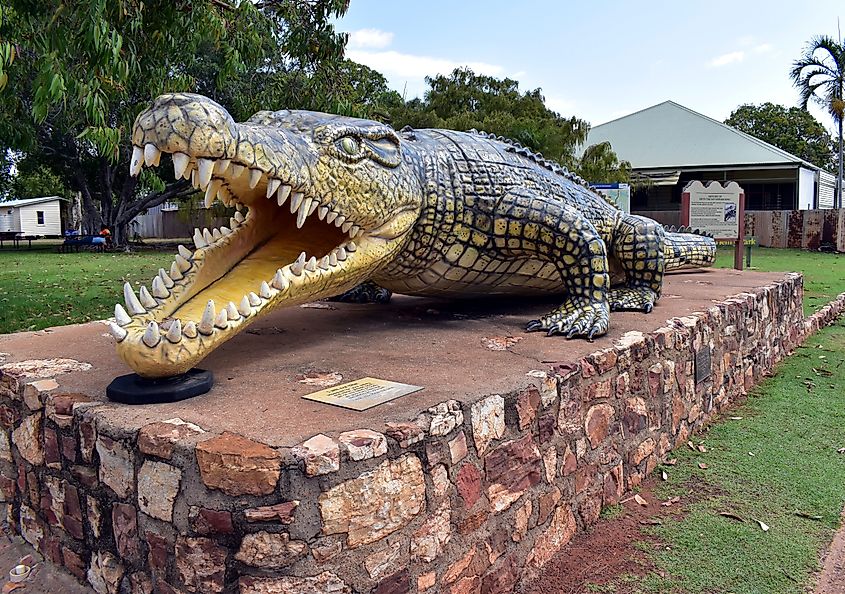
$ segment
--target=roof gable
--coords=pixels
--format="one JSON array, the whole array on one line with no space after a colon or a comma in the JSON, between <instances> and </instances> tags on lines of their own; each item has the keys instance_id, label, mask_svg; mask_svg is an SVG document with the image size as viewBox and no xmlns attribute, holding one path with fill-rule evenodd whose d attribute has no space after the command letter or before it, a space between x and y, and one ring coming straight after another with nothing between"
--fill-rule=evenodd
<instances>
[{"instance_id":1,"label":"roof gable","mask_svg":"<svg viewBox=\"0 0 845 594\"><path fill-rule=\"evenodd\" d=\"M591 145L608 141L619 158L630 162L635 169L685 167L699 166L800 164L813 169L819 168L796 156L718 121L670 101L659 104L592 128L581 150Z\"/></svg>"},{"instance_id":2,"label":"roof gable","mask_svg":"<svg viewBox=\"0 0 845 594\"><path fill-rule=\"evenodd\" d=\"M63 201L67 199L59 196L51 196L47 197L44 197L6 201L0 202L0 207L19 207L55 201Z\"/></svg>"}]
</instances>

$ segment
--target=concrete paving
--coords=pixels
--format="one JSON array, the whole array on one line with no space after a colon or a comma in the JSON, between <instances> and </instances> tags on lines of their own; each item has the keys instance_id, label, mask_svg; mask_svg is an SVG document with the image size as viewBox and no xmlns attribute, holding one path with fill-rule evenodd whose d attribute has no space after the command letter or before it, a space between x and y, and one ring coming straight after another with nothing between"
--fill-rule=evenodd
<instances>
[{"instance_id":1,"label":"concrete paving","mask_svg":"<svg viewBox=\"0 0 845 594\"><path fill-rule=\"evenodd\" d=\"M20 537L3 534L0 538L0 581L3 593L12 592L23 594L92 594L94 590L81 584L73 577L62 569L50 563L43 562L40 556L26 543ZM31 555L33 563L30 576L25 582L21 582L25 586L11 589L12 585L8 578L8 572L27 555Z\"/></svg>"},{"instance_id":2,"label":"concrete paving","mask_svg":"<svg viewBox=\"0 0 845 594\"><path fill-rule=\"evenodd\" d=\"M665 324L666 319L708 309L714 301L781 279L782 274L714 270L669 275L664 287L664 294L651 314L616 312L611 315L611 332L592 343L523 332L524 324L555 307L554 301L452 301L396 296L389 305L325 304L281 310L270 314L212 353L201 365L214 373L216 384L210 393L179 403L139 406L109 404L109 421L132 430L154 421L179 417L211 431L232 431L274 446L292 446L317 433L365 428L383 429L386 421L408 421L429 406L451 399L466 401L490 394L503 394L526 387L531 381L527 372L577 360L583 355L611 345L629 330L651 331ZM116 355L112 340L101 322L0 336L0 352L7 362L65 356L92 364L90 371L69 373L56 377L63 391L81 392L103 400L106 386L116 376L130 372ZM424 386L423 390L361 413L301 399L303 395L320 389L298 381L309 372L336 372L348 381L368 376ZM485 348L483 339L507 336L519 340L505 352Z\"/></svg>"}]
</instances>

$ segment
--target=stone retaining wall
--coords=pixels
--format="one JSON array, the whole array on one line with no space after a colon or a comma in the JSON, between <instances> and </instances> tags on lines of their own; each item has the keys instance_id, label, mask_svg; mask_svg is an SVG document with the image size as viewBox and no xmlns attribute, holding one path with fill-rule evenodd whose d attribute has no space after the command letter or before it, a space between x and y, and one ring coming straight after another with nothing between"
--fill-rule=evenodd
<instances>
[{"instance_id":1,"label":"stone retaining wall","mask_svg":"<svg viewBox=\"0 0 845 594\"><path fill-rule=\"evenodd\" d=\"M530 373L524 390L464 403L449 401L421 412L414 421L339 433L320 434L291 449L275 449L232 433L216 434L177 419L153 423L133 432L110 423L107 407L83 394L66 394L55 380L35 380L7 369L0 377L0 491L8 523L52 562L59 564L101 593L239 592L245 594L365 593L506 593L541 567L578 532L596 521L602 506L616 502L658 465L668 452L741 397L810 332L836 318L845 304L845 295L804 322L801 275L787 275L783 281L716 303L707 311L674 320L650 334L628 332L616 345L569 364Z\"/></svg>"}]
</instances>

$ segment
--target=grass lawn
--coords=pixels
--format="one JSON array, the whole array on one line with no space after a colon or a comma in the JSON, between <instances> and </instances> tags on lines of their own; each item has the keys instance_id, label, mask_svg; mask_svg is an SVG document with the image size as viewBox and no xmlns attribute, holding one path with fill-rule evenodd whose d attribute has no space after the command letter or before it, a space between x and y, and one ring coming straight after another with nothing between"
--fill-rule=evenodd
<instances>
[{"instance_id":1,"label":"grass lawn","mask_svg":"<svg viewBox=\"0 0 845 594\"><path fill-rule=\"evenodd\" d=\"M29 251L9 249L0 249L0 333L40 329L51 326L71 324L113 316L114 304L122 301L122 283L127 280L138 286L148 283L161 266L168 270L174 254L161 252L123 253L55 253L55 245L46 249Z\"/></svg>"},{"instance_id":2,"label":"grass lawn","mask_svg":"<svg viewBox=\"0 0 845 594\"><path fill-rule=\"evenodd\" d=\"M656 573L644 577L624 576L616 583L627 592L711 594L784 594L805 592L818 566L818 557L838 527L845 498L845 455L836 451L845 446L845 392L841 389L845 382L845 319L821 331L778 367L776 375L757 387L743 406L730 412L730 416L692 440L705 446L705 453L682 447L674 452L678 464L664 467L669 477L655 493L663 501L678 496L688 505L681 520L663 518L662 524L651 529L661 544L652 555L662 578ZM724 512L736 515L744 521L719 515ZM770 527L764 532L757 520Z\"/></svg>"},{"instance_id":3,"label":"grass lawn","mask_svg":"<svg viewBox=\"0 0 845 594\"><path fill-rule=\"evenodd\" d=\"M752 266L748 269L772 272L789 271L802 272L804 276L804 308L805 314L811 313L845 291L845 254L838 254L813 252L796 249L778 249L755 247L752 252ZM733 248L719 248L715 267L733 268Z\"/></svg>"}]
</instances>

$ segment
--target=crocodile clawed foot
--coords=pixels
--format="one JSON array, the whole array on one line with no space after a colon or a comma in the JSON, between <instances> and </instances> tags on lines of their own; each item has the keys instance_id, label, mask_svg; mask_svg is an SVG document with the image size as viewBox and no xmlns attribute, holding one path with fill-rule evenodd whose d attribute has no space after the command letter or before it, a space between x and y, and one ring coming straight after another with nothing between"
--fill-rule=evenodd
<instances>
[{"instance_id":1,"label":"crocodile clawed foot","mask_svg":"<svg viewBox=\"0 0 845 594\"><path fill-rule=\"evenodd\" d=\"M609 306L605 303L596 303L576 304L572 302L568 302L551 313L536 320L532 320L526 327L526 331L530 332L542 330L546 331L548 336L561 335L571 338L583 336L591 340L595 337L606 333L609 325Z\"/></svg>"},{"instance_id":2,"label":"crocodile clawed foot","mask_svg":"<svg viewBox=\"0 0 845 594\"><path fill-rule=\"evenodd\" d=\"M624 287L611 290L609 296L611 311L640 311L645 313L649 313L653 310L654 304L657 300L658 296L653 290L645 287L640 287L630 288Z\"/></svg>"},{"instance_id":3,"label":"crocodile clawed foot","mask_svg":"<svg viewBox=\"0 0 845 594\"><path fill-rule=\"evenodd\" d=\"M370 281L366 281L342 294L333 297L327 300L336 302L357 303L361 304L366 303L372 303L385 304L390 302L392 292Z\"/></svg>"}]
</instances>

